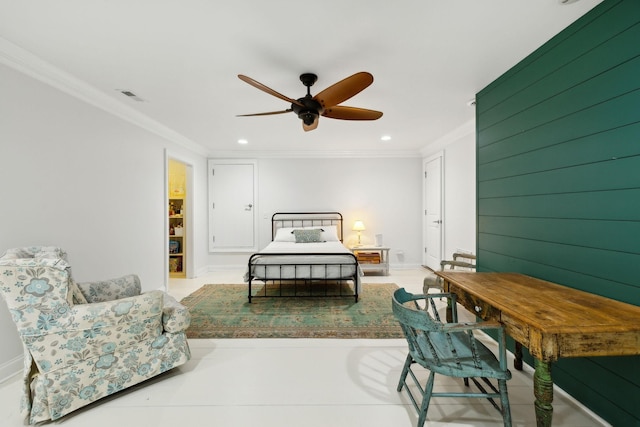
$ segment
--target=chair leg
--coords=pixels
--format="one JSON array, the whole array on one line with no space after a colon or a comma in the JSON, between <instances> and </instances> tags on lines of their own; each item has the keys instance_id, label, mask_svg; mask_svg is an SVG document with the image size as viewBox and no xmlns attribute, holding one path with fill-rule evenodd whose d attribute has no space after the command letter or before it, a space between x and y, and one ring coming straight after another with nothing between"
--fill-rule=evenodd
<instances>
[{"instance_id":1,"label":"chair leg","mask_svg":"<svg viewBox=\"0 0 640 427\"><path fill-rule=\"evenodd\" d=\"M417 423L417 427L423 427L426 421L426 417L429 405L433 390L435 373L430 372L428 380L425 386L421 407L419 413L418 421Z\"/></svg>"},{"instance_id":2,"label":"chair leg","mask_svg":"<svg viewBox=\"0 0 640 427\"><path fill-rule=\"evenodd\" d=\"M512 421L510 409L510 405L508 397L507 388L507 380L498 380L498 384L500 392L501 405L504 425L506 427L511 427Z\"/></svg>"},{"instance_id":3,"label":"chair leg","mask_svg":"<svg viewBox=\"0 0 640 427\"><path fill-rule=\"evenodd\" d=\"M400 392L405 384L407 375L409 371L410 367L413 362L413 359L410 353L407 356L400 378L397 388L397 391Z\"/></svg>"}]
</instances>

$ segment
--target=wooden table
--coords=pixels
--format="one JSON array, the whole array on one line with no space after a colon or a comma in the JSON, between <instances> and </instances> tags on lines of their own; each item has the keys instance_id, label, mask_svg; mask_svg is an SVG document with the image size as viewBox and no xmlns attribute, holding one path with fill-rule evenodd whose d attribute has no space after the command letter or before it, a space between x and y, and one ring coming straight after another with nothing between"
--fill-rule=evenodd
<instances>
[{"instance_id":1,"label":"wooden table","mask_svg":"<svg viewBox=\"0 0 640 427\"><path fill-rule=\"evenodd\" d=\"M437 275L443 278L445 292L456 293L458 302L484 320L497 320L503 324L507 333L517 342L516 361L521 358L520 345L524 345L535 358L534 389L537 426L550 426L552 422L553 383L551 376L551 363L562 357L620 356L640 354L640 307L520 274L514 273L487 273L438 271Z\"/></svg>"}]
</instances>

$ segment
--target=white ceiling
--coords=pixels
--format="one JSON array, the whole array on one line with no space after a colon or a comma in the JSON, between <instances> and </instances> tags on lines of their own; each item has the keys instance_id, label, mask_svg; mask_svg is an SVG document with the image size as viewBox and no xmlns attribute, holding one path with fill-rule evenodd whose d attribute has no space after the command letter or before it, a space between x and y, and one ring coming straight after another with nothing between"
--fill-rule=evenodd
<instances>
[{"instance_id":1,"label":"white ceiling","mask_svg":"<svg viewBox=\"0 0 640 427\"><path fill-rule=\"evenodd\" d=\"M474 108L467 105L476 93L602 0L582 0L565 6L558 0L329 0L306 2L290 0L19 0L0 0L0 62L11 64L29 62L28 67L41 69L40 75L54 74L81 95L162 132L178 142L199 145L206 154L243 153L391 153L418 154L420 150L474 120ZM306 93L298 75L311 71L319 76L312 95L359 70L373 73L375 83L343 104L383 111L385 116L376 121L355 122L321 118L317 130L305 133L299 120L293 113L260 117L235 117L240 114L285 110L290 105L239 80L236 74L244 74L291 98L300 98ZM130 90L145 101L140 103L124 96L118 90ZM392 140L382 143L380 136L389 134ZM238 138L248 139L249 145L238 145Z\"/></svg>"}]
</instances>

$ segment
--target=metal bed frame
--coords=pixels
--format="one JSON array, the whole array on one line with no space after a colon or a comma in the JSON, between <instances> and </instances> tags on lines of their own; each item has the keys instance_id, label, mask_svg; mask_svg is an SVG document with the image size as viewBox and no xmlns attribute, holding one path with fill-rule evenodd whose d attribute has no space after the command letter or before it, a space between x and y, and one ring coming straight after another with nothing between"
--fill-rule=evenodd
<instances>
[{"instance_id":1,"label":"metal bed frame","mask_svg":"<svg viewBox=\"0 0 640 427\"><path fill-rule=\"evenodd\" d=\"M248 262L248 302L252 303L252 298L277 297L354 297L358 303L358 277L359 267L357 257L352 253L262 253L258 252L251 255ZM343 216L338 212L277 212L272 215L272 242L279 228L336 226L339 240L343 242ZM255 264L256 260L263 257L271 257L284 256L288 257L331 256L346 256L350 261L325 263L315 262L311 263L307 261L298 263L294 262L265 264ZM255 280L265 283L264 291L252 296L252 283ZM265 278L254 278L252 267L257 265L265 267ZM343 284L348 281L353 281L353 293L345 293ZM294 271L293 277L282 277L284 267L291 267ZM337 293L329 293L329 282L337 282L339 290ZM277 292L267 293L268 281L278 285ZM282 284L293 284L293 292L282 293ZM273 277L267 274L267 267L277 267L278 273ZM339 270L338 277L327 277L330 268L335 272L336 266ZM304 278L297 275L304 269L309 272L309 278ZM324 270L324 277L318 277L312 271ZM324 285L324 292L318 292L318 283ZM353 274L342 273L343 269L353 270ZM304 292L298 292L298 287L302 287L309 289Z\"/></svg>"}]
</instances>

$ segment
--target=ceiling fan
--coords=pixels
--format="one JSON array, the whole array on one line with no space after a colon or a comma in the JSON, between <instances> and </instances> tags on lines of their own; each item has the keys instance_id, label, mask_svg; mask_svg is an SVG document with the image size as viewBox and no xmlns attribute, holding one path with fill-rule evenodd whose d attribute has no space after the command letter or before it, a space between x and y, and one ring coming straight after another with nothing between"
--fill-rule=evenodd
<instances>
[{"instance_id":1,"label":"ceiling fan","mask_svg":"<svg viewBox=\"0 0 640 427\"><path fill-rule=\"evenodd\" d=\"M373 76L367 72L358 72L328 87L314 96L310 92L310 88L317 80L317 75L310 73L300 74L300 80L307 88L307 95L297 99L293 99L281 94L249 77L241 74L237 76L243 81L265 92L290 103L291 107L287 110L252 114L239 115L240 117L272 115L293 112L302 120L304 131L310 131L317 128L320 116L336 119L349 120L376 120L384 114L379 111L338 105L362 91L373 82Z\"/></svg>"}]
</instances>

